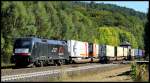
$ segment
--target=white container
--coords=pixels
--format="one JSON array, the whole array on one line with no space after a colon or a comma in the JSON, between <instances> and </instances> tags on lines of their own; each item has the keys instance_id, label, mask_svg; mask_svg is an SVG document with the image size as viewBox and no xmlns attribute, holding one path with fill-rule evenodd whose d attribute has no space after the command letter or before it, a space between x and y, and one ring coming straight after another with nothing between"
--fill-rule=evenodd
<instances>
[{"instance_id":1,"label":"white container","mask_svg":"<svg viewBox=\"0 0 150 83\"><path fill-rule=\"evenodd\" d=\"M106 56L111 57L115 57L115 53L114 48L115 50L114 46L108 45L106 45L106 51L105 49L106 53Z\"/></svg>"},{"instance_id":2,"label":"white container","mask_svg":"<svg viewBox=\"0 0 150 83\"><path fill-rule=\"evenodd\" d=\"M127 57L128 53L128 48L124 48L124 57Z\"/></svg>"},{"instance_id":3,"label":"white container","mask_svg":"<svg viewBox=\"0 0 150 83\"><path fill-rule=\"evenodd\" d=\"M122 57L123 55L123 47L117 47L117 57Z\"/></svg>"},{"instance_id":4,"label":"white container","mask_svg":"<svg viewBox=\"0 0 150 83\"><path fill-rule=\"evenodd\" d=\"M75 58L79 57L83 58L81 57L88 57L88 42L77 41L75 40L68 40L67 42L68 46L68 50L70 54L70 56Z\"/></svg>"},{"instance_id":5,"label":"white container","mask_svg":"<svg viewBox=\"0 0 150 83\"><path fill-rule=\"evenodd\" d=\"M135 49L131 49L131 56L134 57L135 57L134 50Z\"/></svg>"}]
</instances>

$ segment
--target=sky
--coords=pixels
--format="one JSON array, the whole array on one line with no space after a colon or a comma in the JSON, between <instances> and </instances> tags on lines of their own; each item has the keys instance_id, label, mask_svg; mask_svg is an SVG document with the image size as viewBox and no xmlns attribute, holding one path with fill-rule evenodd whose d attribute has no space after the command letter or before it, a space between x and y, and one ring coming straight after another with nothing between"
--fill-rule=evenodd
<instances>
[{"instance_id":1,"label":"sky","mask_svg":"<svg viewBox=\"0 0 150 83\"><path fill-rule=\"evenodd\" d=\"M96 1L96 3L102 3L103 2L104 3L115 4L122 7L131 8L137 11L144 12L142 13L147 13L148 11L149 5L149 1Z\"/></svg>"}]
</instances>

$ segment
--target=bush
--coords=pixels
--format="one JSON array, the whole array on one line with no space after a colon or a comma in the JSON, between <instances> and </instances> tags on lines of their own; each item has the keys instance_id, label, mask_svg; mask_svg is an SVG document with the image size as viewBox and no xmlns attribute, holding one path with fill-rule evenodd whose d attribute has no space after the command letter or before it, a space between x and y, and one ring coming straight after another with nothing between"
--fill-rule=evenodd
<instances>
[{"instance_id":1,"label":"bush","mask_svg":"<svg viewBox=\"0 0 150 83\"><path fill-rule=\"evenodd\" d=\"M141 82L145 81L149 81L149 72L148 65L144 64L138 64L132 63L131 66L131 74L130 72L131 78L135 81L143 81Z\"/></svg>"}]
</instances>

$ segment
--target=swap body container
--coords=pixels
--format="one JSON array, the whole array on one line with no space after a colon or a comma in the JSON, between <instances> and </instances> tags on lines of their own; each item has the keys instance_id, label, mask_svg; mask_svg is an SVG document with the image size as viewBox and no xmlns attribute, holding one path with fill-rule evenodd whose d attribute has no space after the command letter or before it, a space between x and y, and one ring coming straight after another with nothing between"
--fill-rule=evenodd
<instances>
[{"instance_id":1,"label":"swap body container","mask_svg":"<svg viewBox=\"0 0 150 83\"><path fill-rule=\"evenodd\" d=\"M73 40L68 40L67 42L68 46L68 50L70 54L70 58L71 57L77 58L88 57L88 42L85 42Z\"/></svg>"},{"instance_id":2,"label":"swap body container","mask_svg":"<svg viewBox=\"0 0 150 83\"><path fill-rule=\"evenodd\" d=\"M142 57L143 53L144 52L140 49L134 49L135 58L136 57Z\"/></svg>"},{"instance_id":3,"label":"swap body container","mask_svg":"<svg viewBox=\"0 0 150 83\"><path fill-rule=\"evenodd\" d=\"M98 56L99 58L99 45L94 43L93 46L93 57L97 58Z\"/></svg>"},{"instance_id":4,"label":"swap body container","mask_svg":"<svg viewBox=\"0 0 150 83\"><path fill-rule=\"evenodd\" d=\"M115 57L115 50L114 46L108 45L100 45L100 50L99 48L100 52L100 57L106 56L109 57Z\"/></svg>"},{"instance_id":5,"label":"swap body container","mask_svg":"<svg viewBox=\"0 0 150 83\"><path fill-rule=\"evenodd\" d=\"M123 57L124 56L123 52L124 54L123 50L123 47L116 47L116 53L117 57Z\"/></svg>"},{"instance_id":6,"label":"swap body container","mask_svg":"<svg viewBox=\"0 0 150 83\"><path fill-rule=\"evenodd\" d=\"M114 46L108 45L106 45L106 46L106 56L111 57L115 57L115 56L114 49L115 51Z\"/></svg>"},{"instance_id":7,"label":"swap body container","mask_svg":"<svg viewBox=\"0 0 150 83\"><path fill-rule=\"evenodd\" d=\"M123 52L124 52L123 56L126 57L127 57L128 53L128 48L123 48Z\"/></svg>"},{"instance_id":8,"label":"swap body container","mask_svg":"<svg viewBox=\"0 0 150 83\"><path fill-rule=\"evenodd\" d=\"M134 57L135 57L134 49L131 49L131 56Z\"/></svg>"}]
</instances>

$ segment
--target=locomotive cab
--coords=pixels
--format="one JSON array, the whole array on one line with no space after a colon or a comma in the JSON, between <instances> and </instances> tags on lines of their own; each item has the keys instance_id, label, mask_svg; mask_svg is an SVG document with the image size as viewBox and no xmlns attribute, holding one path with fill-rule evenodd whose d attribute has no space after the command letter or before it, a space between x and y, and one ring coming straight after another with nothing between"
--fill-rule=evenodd
<instances>
[{"instance_id":1,"label":"locomotive cab","mask_svg":"<svg viewBox=\"0 0 150 83\"><path fill-rule=\"evenodd\" d=\"M14 59L15 60L11 62L15 62L15 63L17 66L20 65L18 66L23 65L28 65L32 62L31 53L33 44L32 39L33 38L18 38L15 40L13 52L13 56L12 56Z\"/></svg>"},{"instance_id":2,"label":"locomotive cab","mask_svg":"<svg viewBox=\"0 0 150 83\"><path fill-rule=\"evenodd\" d=\"M13 62L18 66L23 65L21 66L29 65L32 61L31 54L33 43L32 38L18 38L15 40L13 52L13 57L12 55L11 61Z\"/></svg>"}]
</instances>

